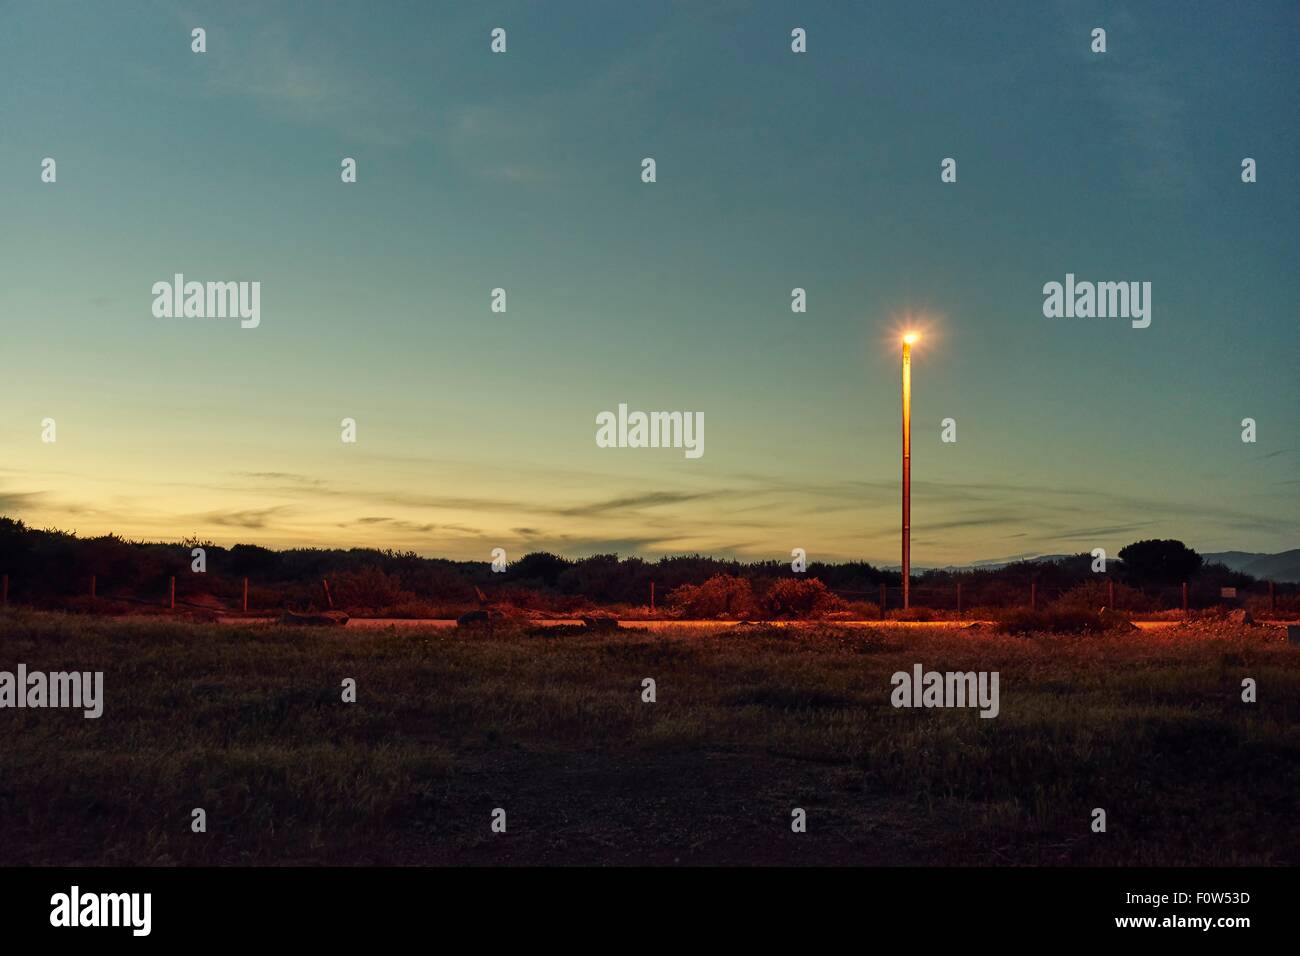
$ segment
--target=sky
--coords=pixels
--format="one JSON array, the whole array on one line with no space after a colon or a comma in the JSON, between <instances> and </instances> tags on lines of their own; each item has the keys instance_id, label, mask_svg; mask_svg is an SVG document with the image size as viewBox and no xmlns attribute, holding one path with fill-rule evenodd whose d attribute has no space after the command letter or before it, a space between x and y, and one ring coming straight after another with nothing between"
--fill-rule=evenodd
<instances>
[{"instance_id":1,"label":"sky","mask_svg":"<svg viewBox=\"0 0 1300 956\"><path fill-rule=\"evenodd\" d=\"M913 355L913 562L917 566L1119 547L1137 539L1174 536L1203 551L1300 548L1300 335L1297 311L1300 8L1293 3L614 3L118 3L0 0L0 512L38 526L148 540L204 539L271 546L377 547L488 561L492 550L656 555L695 552L754 559L899 561L900 332L922 331ZM259 281L261 321L154 317L152 286L179 273L195 281ZM703 414L706 450L597 447L596 416L619 407ZM1043 316L1043 285L1081 280L1151 282L1151 322ZM357 160L357 183L341 182L342 158ZM1242 158L1256 159L1258 182L1241 182ZM207 53L191 52L192 28L206 29ZM506 53L490 52L493 28L507 30ZM793 28L807 30L807 53L791 52ZM56 159L57 182L41 182L43 158ZM806 289L807 312L791 312L793 288ZM491 289L506 289L506 312L491 311ZM1106 29L1106 53L1091 52L1093 28ZM946 157L957 160L957 182L940 181ZM341 441L343 418L356 420L356 442ZM1256 420L1256 442L1242 442L1242 419ZM642 182L643 158L656 160L656 182ZM945 418L956 420L956 442L940 440Z\"/></svg>"}]
</instances>

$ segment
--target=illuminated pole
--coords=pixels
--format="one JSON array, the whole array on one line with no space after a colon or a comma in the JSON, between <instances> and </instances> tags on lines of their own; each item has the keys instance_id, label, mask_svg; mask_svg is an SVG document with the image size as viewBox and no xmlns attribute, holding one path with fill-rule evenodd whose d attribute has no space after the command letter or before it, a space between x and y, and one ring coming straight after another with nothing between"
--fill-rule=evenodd
<instances>
[{"instance_id":1,"label":"illuminated pole","mask_svg":"<svg viewBox=\"0 0 1300 956\"><path fill-rule=\"evenodd\" d=\"M902 453L903 457L902 472L902 583L903 609L907 610L910 606L910 482L911 478L910 445L911 351L911 346L916 339L916 335L908 334L903 337L902 360Z\"/></svg>"}]
</instances>

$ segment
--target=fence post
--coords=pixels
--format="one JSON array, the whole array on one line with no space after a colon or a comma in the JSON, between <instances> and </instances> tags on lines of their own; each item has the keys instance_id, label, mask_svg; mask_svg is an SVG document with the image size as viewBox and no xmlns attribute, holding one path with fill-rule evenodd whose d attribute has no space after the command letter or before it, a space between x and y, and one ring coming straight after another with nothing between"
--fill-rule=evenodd
<instances>
[{"instance_id":1,"label":"fence post","mask_svg":"<svg viewBox=\"0 0 1300 956\"><path fill-rule=\"evenodd\" d=\"M90 578L90 596L93 600L96 596L96 575L92 574Z\"/></svg>"},{"instance_id":2,"label":"fence post","mask_svg":"<svg viewBox=\"0 0 1300 956\"><path fill-rule=\"evenodd\" d=\"M959 581L956 585L956 609L959 615L962 613L962 586Z\"/></svg>"},{"instance_id":3,"label":"fence post","mask_svg":"<svg viewBox=\"0 0 1300 956\"><path fill-rule=\"evenodd\" d=\"M883 583L880 586L880 616L881 620L886 620L886 615L887 589L887 584Z\"/></svg>"},{"instance_id":4,"label":"fence post","mask_svg":"<svg viewBox=\"0 0 1300 956\"><path fill-rule=\"evenodd\" d=\"M323 588L329 609L333 609L334 607L327 579L322 579Z\"/></svg>"},{"instance_id":5,"label":"fence post","mask_svg":"<svg viewBox=\"0 0 1300 956\"><path fill-rule=\"evenodd\" d=\"M170 577L170 609L174 611L175 609L175 577L174 575Z\"/></svg>"},{"instance_id":6,"label":"fence post","mask_svg":"<svg viewBox=\"0 0 1300 956\"><path fill-rule=\"evenodd\" d=\"M1030 605L1031 611L1036 611L1037 607L1037 588L1036 581L1031 581Z\"/></svg>"},{"instance_id":7,"label":"fence post","mask_svg":"<svg viewBox=\"0 0 1300 956\"><path fill-rule=\"evenodd\" d=\"M1109 579L1107 583L1108 587L1108 601L1107 605L1110 610L1115 610L1115 598L1114 581Z\"/></svg>"},{"instance_id":8,"label":"fence post","mask_svg":"<svg viewBox=\"0 0 1300 956\"><path fill-rule=\"evenodd\" d=\"M1183 582L1181 587L1182 599L1182 608L1185 618L1188 614L1188 607L1189 603L1188 598L1188 582Z\"/></svg>"},{"instance_id":9,"label":"fence post","mask_svg":"<svg viewBox=\"0 0 1300 956\"><path fill-rule=\"evenodd\" d=\"M248 578L244 576L243 583L243 598L242 602L243 606L243 611L247 613L248 607Z\"/></svg>"}]
</instances>

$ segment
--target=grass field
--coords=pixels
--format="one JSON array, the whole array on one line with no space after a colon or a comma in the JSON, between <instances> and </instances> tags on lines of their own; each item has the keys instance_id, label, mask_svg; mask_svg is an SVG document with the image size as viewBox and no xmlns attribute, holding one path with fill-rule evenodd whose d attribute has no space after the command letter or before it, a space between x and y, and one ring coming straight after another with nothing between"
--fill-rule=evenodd
<instances>
[{"instance_id":1,"label":"grass field","mask_svg":"<svg viewBox=\"0 0 1300 956\"><path fill-rule=\"evenodd\" d=\"M1013 636L945 628L838 631L829 626L670 633L463 632L419 629L345 631L122 620L11 610L0 614L0 670L103 670L105 710L97 721L68 710L0 709L0 864L672 864L1292 864L1300 862L1296 801L1300 783L1300 653L1278 628L1217 626L1116 636ZM999 670L1002 713L991 721L970 710L909 710L890 707L890 675L919 663L932 670ZM807 833L791 833L791 808L808 811ZM1258 704L1240 701L1245 676L1258 681ZM1094 807L1107 810L1107 833L1089 830ZM194 807L206 809L207 833L190 832ZM341 702L343 678L357 680L358 702ZM507 811L507 833L490 832L491 813ZM657 703L640 699L645 677L657 681Z\"/></svg>"}]
</instances>

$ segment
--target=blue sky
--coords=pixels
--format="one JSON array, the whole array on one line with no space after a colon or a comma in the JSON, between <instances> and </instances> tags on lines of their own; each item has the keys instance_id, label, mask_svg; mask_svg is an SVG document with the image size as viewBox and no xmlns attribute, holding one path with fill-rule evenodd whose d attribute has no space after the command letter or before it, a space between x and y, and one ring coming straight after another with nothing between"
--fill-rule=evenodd
<instances>
[{"instance_id":1,"label":"blue sky","mask_svg":"<svg viewBox=\"0 0 1300 956\"><path fill-rule=\"evenodd\" d=\"M1281 550L1300 545L1300 335L1297 331L1297 48L1300 20L1295 4L1024 4L552 3L548 4L2 3L0 49L0 510L40 525L172 540L189 534L274 545L376 545L487 560L490 549L724 554L898 560L898 331L912 323L925 330L915 355L913 559L917 565L1120 546L1142 537L1179 537L1201 550ZM152 317L150 286L179 272L200 280L260 280L262 325ZM1122 320L1044 318L1041 286L1070 272L1082 279L1152 282L1152 327L1138 331ZM672 450L596 448L595 415L618 406L704 413L707 453L696 461ZM489 30L508 30L508 53L489 53ZM342 157L358 159L358 183L340 183ZM357 444L339 442L341 418L357 419ZM491 288L507 289L508 312L489 312ZM808 289L808 313L790 313L794 286ZM1244 156L1258 160L1259 182L1239 181ZM808 53L789 51L794 26L808 30ZM39 181L44 156L58 160L58 183ZM192 27L207 29L207 54L190 52ZM958 182L940 183L942 158L958 160ZM956 418L958 442L939 442L943 418ZM1107 29L1107 53L1088 50L1095 26ZM640 182L644 156L656 158L658 182ZM1257 443L1240 441L1242 418L1258 421ZM57 420L58 442L40 441L43 418Z\"/></svg>"}]
</instances>

